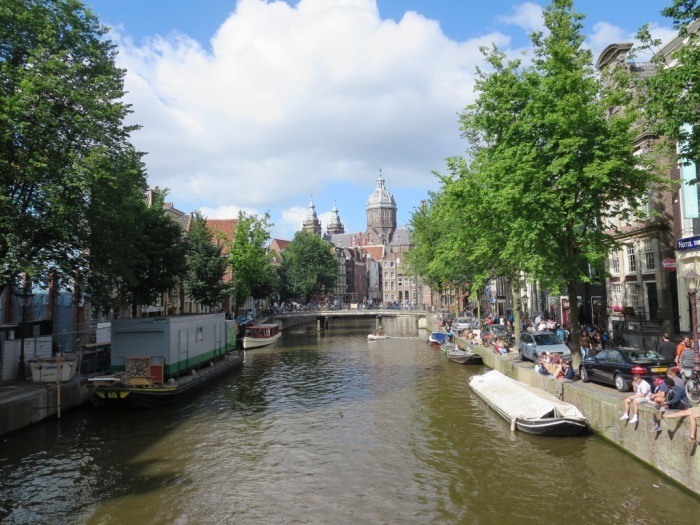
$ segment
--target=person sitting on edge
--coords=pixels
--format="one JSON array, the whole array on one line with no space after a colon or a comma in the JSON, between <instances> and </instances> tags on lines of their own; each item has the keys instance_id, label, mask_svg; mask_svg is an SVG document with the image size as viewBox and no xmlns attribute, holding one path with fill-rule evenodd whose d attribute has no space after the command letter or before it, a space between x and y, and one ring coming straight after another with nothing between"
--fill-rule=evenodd
<instances>
[{"instance_id":1,"label":"person sitting on edge","mask_svg":"<svg viewBox=\"0 0 700 525\"><path fill-rule=\"evenodd\" d=\"M687 437L688 444L695 444L697 437L697 419L700 418L700 405L683 410L670 412L664 412L659 409L655 409L655 415L658 420L663 420L687 417L690 417L690 433Z\"/></svg>"},{"instance_id":2,"label":"person sitting on edge","mask_svg":"<svg viewBox=\"0 0 700 525\"><path fill-rule=\"evenodd\" d=\"M635 424L638 420L638 416L639 402L650 398L651 394L651 386L644 380L639 375L635 375L632 382L634 393L623 400L625 409L623 414L620 418L620 420L625 420L629 419L630 406L633 406L634 412L633 417L629 421L630 424Z\"/></svg>"},{"instance_id":3,"label":"person sitting on edge","mask_svg":"<svg viewBox=\"0 0 700 525\"><path fill-rule=\"evenodd\" d=\"M670 368L669 368L667 372L667 377L672 379L674 383L675 386L679 386L680 388L684 390L684 382L676 373L674 369Z\"/></svg>"},{"instance_id":4,"label":"person sitting on edge","mask_svg":"<svg viewBox=\"0 0 700 525\"><path fill-rule=\"evenodd\" d=\"M566 383L573 382L575 376L574 372L574 368L570 363L563 362L561 366L561 373L556 377L557 381L556 394L559 399L563 399L563 384Z\"/></svg>"},{"instance_id":5,"label":"person sitting on edge","mask_svg":"<svg viewBox=\"0 0 700 525\"><path fill-rule=\"evenodd\" d=\"M550 362L549 355L544 351L540 353L540 354L535 364L535 370L539 373L543 375L549 375L549 370Z\"/></svg>"},{"instance_id":6,"label":"person sitting on edge","mask_svg":"<svg viewBox=\"0 0 700 525\"><path fill-rule=\"evenodd\" d=\"M664 406L660 409L663 411L666 409L683 410L692 406L682 381L680 385L674 382L674 378L668 377L663 380L668 388L668 390Z\"/></svg>"},{"instance_id":7,"label":"person sitting on edge","mask_svg":"<svg viewBox=\"0 0 700 525\"><path fill-rule=\"evenodd\" d=\"M556 354L551 357L551 363L548 369L551 376L558 378L562 372L563 362L559 354Z\"/></svg>"}]
</instances>

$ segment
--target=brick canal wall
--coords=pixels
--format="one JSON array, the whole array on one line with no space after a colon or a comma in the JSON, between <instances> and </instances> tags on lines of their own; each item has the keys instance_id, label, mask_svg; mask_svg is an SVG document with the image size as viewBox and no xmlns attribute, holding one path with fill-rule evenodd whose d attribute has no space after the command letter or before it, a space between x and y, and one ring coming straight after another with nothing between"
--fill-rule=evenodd
<instances>
[{"instance_id":1,"label":"brick canal wall","mask_svg":"<svg viewBox=\"0 0 700 525\"><path fill-rule=\"evenodd\" d=\"M639 421L635 426L619 420L623 407L623 401L629 394L621 393L611 387L578 381L564 384L564 400L578 407L587 418L594 432L698 495L700 495L700 446L687 444L686 437L690 431L690 424L688 418L661 421L662 432L650 432L653 422L653 409L649 406L640 405ZM519 381L556 395L557 380L535 373L532 362L521 362L515 353L504 356L498 356L489 348L476 346L475 350L483 356L485 365ZM435 322L429 321L435 330Z\"/></svg>"}]
</instances>

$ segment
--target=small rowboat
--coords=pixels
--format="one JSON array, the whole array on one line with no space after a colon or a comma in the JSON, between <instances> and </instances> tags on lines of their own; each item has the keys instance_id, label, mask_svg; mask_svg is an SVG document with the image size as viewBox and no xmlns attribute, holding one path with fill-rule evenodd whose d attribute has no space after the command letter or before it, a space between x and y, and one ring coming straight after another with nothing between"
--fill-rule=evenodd
<instances>
[{"instance_id":1,"label":"small rowboat","mask_svg":"<svg viewBox=\"0 0 700 525\"><path fill-rule=\"evenodd\" d=\"M458 347L453 343L447 343L441 345L441 348L448 358L453 361L462 364L482 364L483 360L481 355L472 351L467 351Z\"/></svg>"},{"instance_id":2,"label":"small rowboat","mask_svg":"<svg viewBox=\"0 0 700 525\"><path fill-rule=\"evenodd\" d=\"M544 391L529 386L515 380L495 370L491 370L485 374L473 376L469 381L470 388L502 417L509 422L512 430L520 430L527 433L548 436L573 436L590 433L590 428L587 420L575 405L560 400Z\"/></svg>"}]
</instances>

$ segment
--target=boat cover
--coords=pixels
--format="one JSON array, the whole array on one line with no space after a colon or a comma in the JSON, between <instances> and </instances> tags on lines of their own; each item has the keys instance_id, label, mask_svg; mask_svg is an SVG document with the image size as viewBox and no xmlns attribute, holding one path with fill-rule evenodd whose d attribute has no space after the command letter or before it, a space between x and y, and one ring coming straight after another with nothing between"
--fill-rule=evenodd
<instances>
[{"instance_id":1,"label":"boat cover","mask_svg":"<svg viewBox=\"0 0 700 525\"><path fill-rule=\"evenodd\" d=\"M563 418L586 419L580 411L573 405L560 400L544 391L531 387L506 376L495 369L482 375L474 376L470 379L470 386L489 403L492 404L513 419L517 418L524 419L539 419L547 417Z\"/></svg>"}]
</instances>

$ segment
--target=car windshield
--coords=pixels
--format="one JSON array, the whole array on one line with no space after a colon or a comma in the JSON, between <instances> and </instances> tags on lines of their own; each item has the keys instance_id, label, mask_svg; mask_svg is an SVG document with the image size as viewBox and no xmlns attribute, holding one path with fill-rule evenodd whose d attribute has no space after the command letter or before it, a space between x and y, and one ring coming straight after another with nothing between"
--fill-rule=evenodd
<instances>
[{"instance_id":1,"label":"car windshield","mask_svg":"<svg viewBox=\"0 0 700 525\"><path fill-rule=\"evenodd\" d=\"M535 341L538 346L559 345L563 344L560 338L554 334L542 334L538 335L535 335Z\"/></svg>"},{"instance_id":2,"label":"car windshield","mask_svg":"<svg viewBox=\"0 0 700 525\"><path fill-rule=\"evenodd\" d=\"M637 349L624 351L630 361L635 362L647 361L654 360L663 360L664 358L660 354L653 350L645 349L641 348Z\"/></svg>"}]
</instances>

